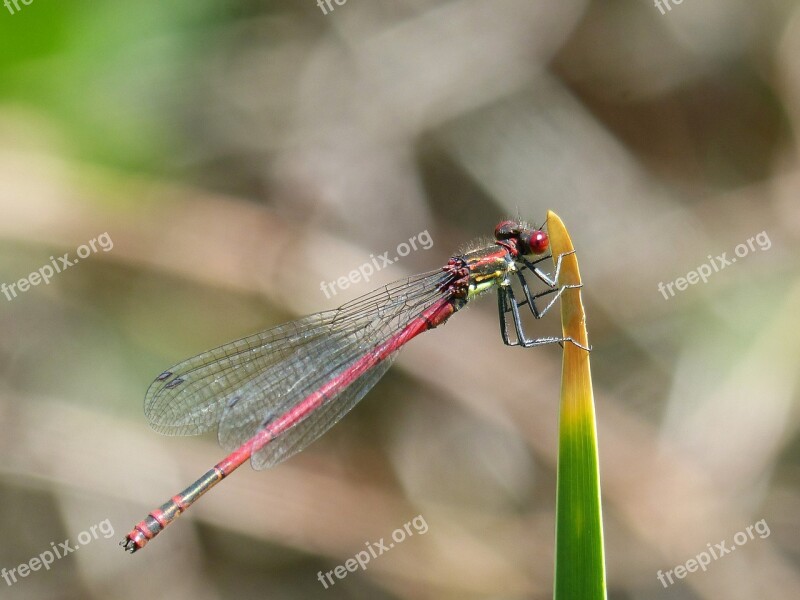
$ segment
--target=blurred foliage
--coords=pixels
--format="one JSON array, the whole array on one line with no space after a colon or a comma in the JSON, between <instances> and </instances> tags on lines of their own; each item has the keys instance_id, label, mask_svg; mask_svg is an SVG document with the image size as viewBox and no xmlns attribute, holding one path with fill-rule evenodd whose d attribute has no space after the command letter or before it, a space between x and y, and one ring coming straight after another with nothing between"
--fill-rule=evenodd
<instances>
[{"instance_id":1,"label":"blurred foliage","mask_svg":"<svg viewBox=\"0 0 800 600\"><path fill-rule=\"evenodd\" d=\"M180 118L179 107L170 103L175 96L190 93L194 73L207 55L209 38L223 19L232 16L216 2L180 0L166 3L148 0L132 4L118 0L100 3L79 0L68 4L38 2L0 19L0 95L7 101L51 118L68 156L109 166L161 171L178 148L179 138L170 121Z\"/></svg>"}]
</instances>

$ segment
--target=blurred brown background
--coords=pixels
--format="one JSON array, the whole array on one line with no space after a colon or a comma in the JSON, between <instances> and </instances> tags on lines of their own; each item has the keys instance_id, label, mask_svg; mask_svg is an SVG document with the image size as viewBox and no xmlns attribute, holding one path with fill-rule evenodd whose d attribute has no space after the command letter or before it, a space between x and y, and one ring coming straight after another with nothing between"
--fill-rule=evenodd
<instances>
[{"instance_id":1,"label":"blurred brown background","mask_svg":"<svg viewBox=\"0 0 800 600\"><path fill-rule=\"evenodd\" d=\"M736 599L800 597L800 438L798 434L800 179L797 151L800 97L800 6L790 0L687 0L668 9L643 1L347 0L326 14L311 0L35 2L0 8L0 283L10 284L106 232L114 244L0 306L0 567L10 569L108 519L115 531L11 585L0 579L1 599L192 598L545 599L552 593L557 413L560 355L557 347L523 351L501 345L493 297L485 299L409 346L386 377L344 421L302 454L269 472L241 469L141 553L128 557L116 544L148 511L188 484L223 456L213 436L168 439L149 430L141 398L154 375L183 358L290 318L331 307L401 276L438 267L473 238L490 234L499 218L519 215L540 223L549 207L564 219L578 249L588 315L600 440L609 599ZM666 588L655 577L764 518L771 532ZM429 526L327 590L317 578L418 515ZM425 230L435 242L328 299L319 282L333 280ZM657 289L764 231L771 242L668 299Z\"/></svg>"}]
</instances>

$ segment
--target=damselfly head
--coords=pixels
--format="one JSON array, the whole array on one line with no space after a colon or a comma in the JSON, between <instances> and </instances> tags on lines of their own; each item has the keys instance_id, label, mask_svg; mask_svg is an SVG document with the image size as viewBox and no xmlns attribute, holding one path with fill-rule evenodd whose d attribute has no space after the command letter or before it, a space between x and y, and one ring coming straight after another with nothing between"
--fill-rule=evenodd
<instances>
[{"instance_id":1,"label":"damselfly head","mask_svg":"<svg viewBox=\"0 0 800 600\"><path fill-rule=\"evenodd\" d=\"M522 246L522 250L524 254L542 254L546 252L549 246L549 238L546 232L535 229L531 230L529 229L521 232L520 239Z\"/></svg>"},{"instance_id":2,"label":"damselfly head","mask_svg":"<svg viewBox=\"0 0 800 600\"><path fill-rule=\"evenodd\" d=\"M495 228L494 236L497 241L515 240L519 245L519 249L523 255L534 254L542 254L546 252L549 246L549 239L546 232L540 229L531 228L522 223L510 220L503 220Z\"/></svg>"},{"instance_id":3,"label":"damselfly head","mask_svg":"<svg viewBox=\"0 0 800 600\"><path fill-rule=\"evenodd\" d=\"M520 224L517 222L509 220L503 220L495 228L494 235L496 240L500 241L509 239L518 236L520 232Z\"/></svg>"}]
</instances>

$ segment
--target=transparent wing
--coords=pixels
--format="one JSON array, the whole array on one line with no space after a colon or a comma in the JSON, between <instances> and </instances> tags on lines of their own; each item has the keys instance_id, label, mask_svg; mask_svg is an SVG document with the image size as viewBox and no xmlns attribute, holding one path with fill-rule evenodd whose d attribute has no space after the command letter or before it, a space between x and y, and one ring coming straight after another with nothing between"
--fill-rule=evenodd
<instances>
[{"instance_id":1,"label":"transparent wing","mask_svg":"<svg viewBox=\"0 0 800 600\"><path fill-rule=\"evenodd\" d=\"M334 399L328 401L302 421L252 455L251 462L254 469L265 469L276 465L304 449L320 437L347 414L370 390L388 370L398 353L396 352L357 379Z\"/></svg>"},{"instance_id":2,"label":"transparent wing","mask_svg":"<svg viewBox=\"0 0 800 600\"><path fill-rule=\"evenodd\" d=\"M213 349L179 363L159 375L147 391L144 404L145 414L151 427L162 434L171 435L195 435L210 430L218 424L227 397L233 395L256 374L273 368L286 358L286 349L296 346L305 340L310 341L324 335L330 322L335 318L336 311L328 311L311 315L229 343Z\"/></svg>"},{"instance_id":3,"label":"transparent wing","mask_svg":"<svg viewBox=\"0 0 800 600\"><path fill-rule=\"evenodd\" d=\"M189 359L162 373L149 388L145 400L145 413L152 427L162 433L176 435L197 434L218 426L219 439L223 447L231 449L243 443L273 418L284 413L331 378L343 372L359 358L386 339L441 297L438 285L444 277L440 270L395 282L350 302L335 310L315 314L230 343ZM317 438L349 411L387 370L393 356L363 375L338 394L327 399L323 405L253 456L253 467L262 468L275 464L299 451Z\"/></svg>"}]
</instances>

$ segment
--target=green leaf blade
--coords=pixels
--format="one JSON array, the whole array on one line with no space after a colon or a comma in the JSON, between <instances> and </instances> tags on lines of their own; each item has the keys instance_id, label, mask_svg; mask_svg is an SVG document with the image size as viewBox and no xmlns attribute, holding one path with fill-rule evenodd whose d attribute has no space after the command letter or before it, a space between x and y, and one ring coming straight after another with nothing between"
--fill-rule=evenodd
<instances>
[{"instance_id":1,"label":"green leaf blade","mask_svg":"<svg viewBox=\"0 0 800 600\"><path fill-rule=\"evenodd\" d=\"M589 354L574 344L565 343L563 356L557 477L555 572L554 600L606 600L605 572L598 456L595 415L590 369ZM584 312L579 289L569 289L562 294L561 309L563 335L571 338L583 345L588 345ZM550 211L547 220L553 258L573 250L572 242L560 218ZM581 283L576 254L563 257L559 285Z\"/></svg>"}]
</instances>

